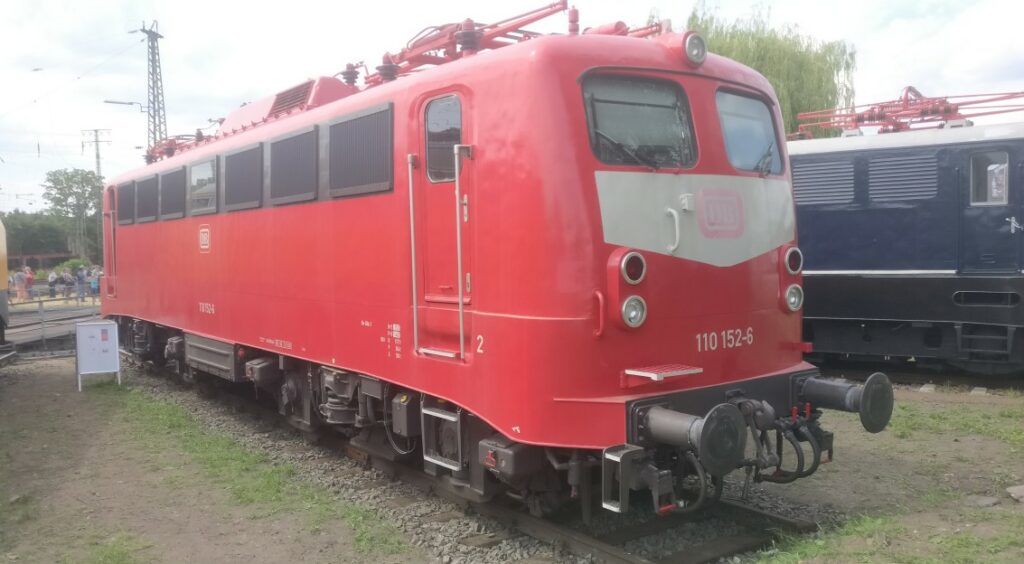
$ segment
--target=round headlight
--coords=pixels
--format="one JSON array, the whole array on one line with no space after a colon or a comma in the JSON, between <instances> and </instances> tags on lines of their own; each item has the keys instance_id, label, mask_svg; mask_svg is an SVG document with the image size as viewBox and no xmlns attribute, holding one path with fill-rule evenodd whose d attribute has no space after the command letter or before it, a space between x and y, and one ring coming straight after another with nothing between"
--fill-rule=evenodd
<instances>
[{"instance_id":1,"label":"round headlight","mask_svg":"<svg viewBox=\"0 0 1024 564\"><path fill-rule=\"evenodd\" d=\"M693 65L699 65L704 62L707 54L706 44L704 38L699 34L695 32L689 32L684 39L684 49L688 62Z\"/></svg>"},{"instance_id":2,"label":"round headlight","mask_svg":"<svg viewBox=\"0 0 1024 564\"><path fill-rule=\"evenodd\" d=\"M641 297L633 295L627 298L622 305L622 315L623 321L629 328L636 328L642 325L646 319L647 309L646 303Z\"/></svg>"},{"instance_id":3,"label":"round headlight","mask_svg":"<svg viewBox=\"0 0 1024 564\"><path fill-rule=\"evenodd\" d=\"M803 264L803 259L802 252L796 247L790 247L785 254L785 265L788 273L792 275L800 274Z\"/></svg>"},{"instance_id":4,"label":"round headlight","mask_svg":"<svg viewBox=\"0 0 1024 564\"><path fill-rule=\"evenodd\" d=\"M623 278L630 284L639 284L644 278L646 274L646 263L644 257L640 254L634 251L625 254L621 260L620 269Z\"/></svg>"},{"instance_id":5,"label":"round headlight","mask_svg":"<svg viewBox=\"0 0 1024 564\"><path fill-rule=\"evenodd\" d=\"M789 310L794 312L799 310L802 306L804 299L804 293L802 289L799 285L793 284L787 288L785 295L786 304Z\"/></svg>"}]
</instances>

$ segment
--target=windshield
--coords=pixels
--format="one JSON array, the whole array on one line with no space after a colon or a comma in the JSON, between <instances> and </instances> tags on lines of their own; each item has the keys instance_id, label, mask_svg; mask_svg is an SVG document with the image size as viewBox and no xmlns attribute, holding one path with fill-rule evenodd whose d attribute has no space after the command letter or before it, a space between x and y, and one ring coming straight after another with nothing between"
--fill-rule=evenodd
<instances>
[{"instance_id":1,"label":"windshield","mask_svg":"<svg viewBox=\"0 0 1024 564\"><path fill-rule=\"evenodd\" d=\"M764 102L758 99L719 90L716 97L716 101L728 158L735 169L759 172L764 175L781 173L782 163L777 137L769 108Z\"/></svg>"},{"instance_id":2,"label":"windshield","mask_svg":"<svg viewBox=\"0 0 1024 564\"><path fill-rule=\"evenodd\" d=\"M638 77L614 76L593 76L585 79L583 86L591 144L597 158L607 164L645 166L651 168L669 167L674 168L690 167L697 160L689 109L684 93L677 83Z\"/></svg>"}]
</instances>

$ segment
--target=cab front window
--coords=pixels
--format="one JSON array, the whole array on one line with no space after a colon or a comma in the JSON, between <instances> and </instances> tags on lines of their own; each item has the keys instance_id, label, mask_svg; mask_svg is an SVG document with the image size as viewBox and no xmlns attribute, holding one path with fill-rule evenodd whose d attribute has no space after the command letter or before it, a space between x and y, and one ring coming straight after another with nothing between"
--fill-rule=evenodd
<instances>
[{"instance_id":1,"label":"cab front window","mask_svg":"<svg viewBox=\"0 0 1024 564\"><path fill-rule=\"evenodd\" d=\"M696 162L696 149L689 106L685 94L677 83L643 77L598 75L585 78L583 86L591 147L599 160L606 164L660 168L689 168Z\"/></svg>"},{"instance_id":2,"label":"cab front window","mask_svg":"<svg viewBox=\"0 0 1024 564\"><path fill-rule=\"evenodd\" d=\"M768 105L760 99L719 90L716 96L716 102L720 119L726 151L730 162L736 170L759 172L762 176L781 173L782 169L782 161L773 120Z\"/></svg>"}]
</instances>

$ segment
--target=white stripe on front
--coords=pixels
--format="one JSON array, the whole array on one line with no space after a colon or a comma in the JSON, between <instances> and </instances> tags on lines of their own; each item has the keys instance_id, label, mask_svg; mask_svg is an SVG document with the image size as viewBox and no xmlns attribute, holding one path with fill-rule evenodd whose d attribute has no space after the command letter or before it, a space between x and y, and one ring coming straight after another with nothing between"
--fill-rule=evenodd
<instances>
[{"instance_id":1,"label":"white stripe on front","mask_svg":"<svg viewBox=\"0 0 1024 564\"><path fill-rule=\"evenodd\" d=\"M596 171L595 175L605 242L667 255L720 267L732 266L752 259L793 240L795 223L790 182L785 180L740 176L681 174L650 172ZM712 194L725 191L736 196L741 207L739 215L742 219L738 235L711 236L701 229L701 192Z\"/></svg>"}]
</instances>

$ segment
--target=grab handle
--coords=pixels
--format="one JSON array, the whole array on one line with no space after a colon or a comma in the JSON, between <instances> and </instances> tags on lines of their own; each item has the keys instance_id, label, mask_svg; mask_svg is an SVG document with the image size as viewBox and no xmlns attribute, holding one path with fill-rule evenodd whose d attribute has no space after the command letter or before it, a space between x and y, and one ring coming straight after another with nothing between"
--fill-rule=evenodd
<instances>
[{"instance_id":1,"label":"grab handle","mask_svg":"<svg viewBox=\"0 0 1024 564\"><path fill-rule=\"evenodd\" d=\"M674 253L679 247L681 235L680 230L680 222L679 213L673 208L667 207L665 211L671 217L674 230L674 235L673 242L667 246L667 250L671 253Z\"/></svg>"}]
</instances>

